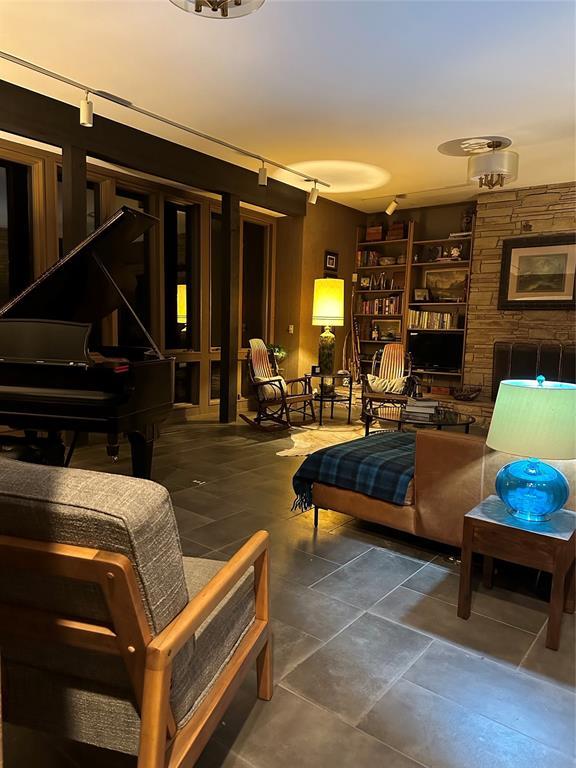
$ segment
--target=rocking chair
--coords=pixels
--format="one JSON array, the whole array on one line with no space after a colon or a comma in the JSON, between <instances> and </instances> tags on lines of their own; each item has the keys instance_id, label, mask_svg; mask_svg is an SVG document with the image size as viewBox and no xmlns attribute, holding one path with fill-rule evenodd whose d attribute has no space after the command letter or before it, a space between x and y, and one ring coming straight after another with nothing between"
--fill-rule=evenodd
<instances>
[{"instance_id":1,"label":"rocking chair","mask_svg":"<svg viewBox=\"0 0 576 768\"><path fill-rule=\"evenodd\" d=\"M362 376L362 417L365 423L365 434L368 435L371 422L381 405L400 405L406 402L408 398L413 395L416 388L417 381L412 375L412 363L410 355L406 353L402 343L387 343L385 347L374 354L372 362L371 374Z\"/></svg>"},{"instance_id":2,"label":"rocking chair","mask_svg":"<svg viewBox=\"0 0 576 768\"><path fill-rule=\"evenodd\" d=\"M302 418L299 424L308 424L316 421L313 401L314 397L312 390L310 377L306 376L297 379L287 380L280 376L275 358L271 361L271 357L262 339L251 339L248 360L250 378L257 398L257 416L253 419L245 414L240 414L241 418L252 426L268 431L289 429L293 426L291 416L295 413L301 414ZM264 426L263 422L271 422L271 426Z\"/></svg>"}]
</instances>

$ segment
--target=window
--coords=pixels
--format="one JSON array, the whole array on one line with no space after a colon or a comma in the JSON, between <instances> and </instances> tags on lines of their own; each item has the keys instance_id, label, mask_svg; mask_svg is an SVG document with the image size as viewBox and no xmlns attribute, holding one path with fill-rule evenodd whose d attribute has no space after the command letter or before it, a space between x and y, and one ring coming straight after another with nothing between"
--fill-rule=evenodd
<instances>
[{"instance_id":1,"label":"window","mask_svg":"<svg viewBox=\"0 0 576 768\"><path fill-rule=\"evenodd\" d=\"M266 327L267 291L266 290L268 266L268 226L247 221L243 221L242 282L242 331L241 346L247 348L251 338L267 338Z\"/></svg>"},{"instance_id":2,"label":"window","mask_svg":"<svg viewBox=\"0 0 576 768\"><path fill-rule=\"evenodd\" d=\"M148 234L144 233L126 248L124 263L132 278L130 282L131 288L125 292L126 299L146 329L150 328L149 241ZM120 346L140 346L148 344L139 325L126 307L122 306L118 312L118 342ZM116 210L123 206L127 206L145 212L148 207L148 200L147 196L118 188L115 200Z\"/></svg>"},{"instance_id":3,"label":"window","mask_svg":"<svg viewBox=\"0 0 576 768\"><path fill-rule=\"evenodd\" d=\"M222 255L223 243L222 218L220 214L212 213L211 218L210 259L210 283L211 287L210 300L210 344L212 348L221 347L221 304L222 282Z\"/></svg>"},{"instance_id":4,"label":"window","mask_svg":"<svg viewBox=\"0 0 576 768\"><path fill-rule=\"evenodd\" d=\"M0 164L0 307L22 290L33 280L32 244L30 220L30 196L29 192L30 172L27 166L2 160Z\"/></svg>"},{"instance_id":5,"label":"window","mask_svg":"<svg viewBox=\"0 0 576 768\"><path fill-rule=\"evenodd\" d=\"M179 205L167 202L164 209L164 259L165 281L165 348L172 349L200 350L200 273L199 226L198 205Z\"/></svg>"},{"instance_id":6,"label":"window","mask_svg":"<svg viewBox=\"0 0 576 768\"><path fill-rule=\"evenodd\" d=\"M200 371L200 363L196 362L177 362L175 369L175 403L199 404Z\"/></svg>"}]
</instances>

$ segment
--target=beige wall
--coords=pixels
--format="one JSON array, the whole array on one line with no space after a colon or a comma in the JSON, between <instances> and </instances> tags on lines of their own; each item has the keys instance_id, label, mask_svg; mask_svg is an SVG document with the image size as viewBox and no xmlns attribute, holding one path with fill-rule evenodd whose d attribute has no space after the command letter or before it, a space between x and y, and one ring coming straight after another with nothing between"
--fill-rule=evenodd
<instances>
[{"instance_id":1,"label":"beige wall","mask_svg":"<svg viewBox=\"0 0 576 768\"><path fill-rule=\"evenodd\" d=\"M345 326L336 330L337 347L335 369L342 368L342 350L345 337L350 328L351 278L353 271L356 242L356 227L365 224L366 217L364 213L319 197L317 205L309 206L305 219L283 219L278 222L277 241L275 342L288 349L289 355L284 365L286 375L290 377L310 372L311 365L317 362L318 339L322 329L312 326L312 308L314 279L324 276L324 254L326 250L337 251L339 255L338 277L345 279ZM287 329L289 324L294 324L294 334L289 336Z\"/></svg>"},{"instance_id":2,"label":"beige wall","mask_svg":"<svg viewBox=\"0 0 576 768\"><path fill-rule=\"evenodd\" d=\"M576 182L486 193L479 196L470 288L464 379L465 384L479 384L483 386L483 397L490 397L493 343L498 340L575 340L575 312L569 310L547 311L502 311L497 309L502 249L502 242L506 238L574 230L576 226Z\"/></svg>"}]
</instances>

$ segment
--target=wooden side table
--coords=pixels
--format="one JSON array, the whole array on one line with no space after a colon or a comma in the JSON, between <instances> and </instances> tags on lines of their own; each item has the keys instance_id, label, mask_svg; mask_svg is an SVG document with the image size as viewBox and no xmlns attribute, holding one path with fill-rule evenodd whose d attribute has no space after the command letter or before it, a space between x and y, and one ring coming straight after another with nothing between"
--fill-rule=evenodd
<instances>
[{"instance_id":1,"label":"wooden side table","mask_svg":"<svg viewBox=\"0 0 576 768\"><path fill-rule=\"evenodd\" d=\"M458 616L464 619L469 619L471 608L471 574L472 556L474 552L484 555L484 585L491 588L494 558L542 570L552 574L552 585L546 643L546 647L557 650L559 646L562 612L573 613L575 609L576 513L566 510L559 510L548 522L536 524L521 520L509 514L501 500L497 496L491 495L466 514L464 520L462 560L459 589Z\"/></svg>"}]
</instances>

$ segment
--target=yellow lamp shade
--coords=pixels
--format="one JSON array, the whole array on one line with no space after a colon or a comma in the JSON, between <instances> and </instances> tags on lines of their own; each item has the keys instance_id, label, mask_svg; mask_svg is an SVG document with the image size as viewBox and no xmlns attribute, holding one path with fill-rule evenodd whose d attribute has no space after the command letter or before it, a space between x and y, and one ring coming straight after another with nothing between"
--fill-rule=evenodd
<instances>
[{"instance_id":1,"label":"yellow lamp shade","mask_svg":"<svg viewBox=\"0 0 576 768\"><path fill-rule=\"evenodd\" d=\"M177 323L182 324L187 324L187 288L186 284L179 284L177 287Z\"/></svg>"},{"instance_id":2,"label":"yellow lamp shade","mask_svg":"<svg viewBox=\"0 0 576 768\"><path fill-rule=\"evenodd\" d=\"M312 324L316 326L344 326L344 280L331 278L315 279L314 286L313 313Z\"/></svg>"},{"instance_id":3,"label":"yellow lamp shade","mask_svg":"<svg viewBox=\"0 0 576 768\"><path fill-rule=\"evenodd\" d=\"M542 380L507 380L501 382L498 393L486 443L490 448L518 456L549 460L567 460L576 458L576 384L543 381L543 377L538 377Z\"/></svg>"}]
</instances>

